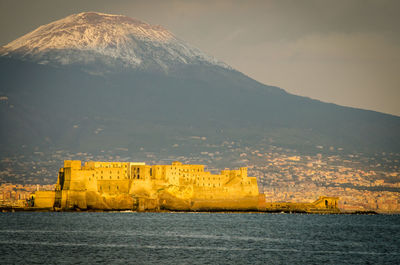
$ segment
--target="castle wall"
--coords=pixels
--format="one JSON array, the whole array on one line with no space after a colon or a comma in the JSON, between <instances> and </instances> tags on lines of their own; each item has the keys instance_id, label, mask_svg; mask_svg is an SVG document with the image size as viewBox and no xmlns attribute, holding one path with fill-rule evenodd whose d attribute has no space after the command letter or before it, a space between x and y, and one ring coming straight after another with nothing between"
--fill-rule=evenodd
<instances>
[{"instance_id":1,"label":"castle wall","mask_svg":"<svg viewBox=\"0 0 400 265\"><path fill-rule=\"evenodd\" d=\"M241 168L237 170L224 170L219 174L213 174L204 171L204 165L184 165L179 162L174 162L170 165L147 165L143 163L107 162L87 162L82 166L80 161L65 161L64 166L60 171L56 189L59 190L57 204L62 208L79 208L126 209L128 201L133 207L136 201L146 201L150 205L157 205L153 201L167 201L161 198L167 198L171 205L178 205L182 209L190 210L193 205L198 204L197 208L218 207L227 207L231 209L234 205L248 209L258 204L254 200L258 201L258 188L256 178L247 177L247 168Z\"/></svg>"},{"instance_id":2,"label":"castle wall","mask_svg":"<svg viewBox=\"0 0 400 265\"><path fill-rule=\"evenodd\" d=\"M313 203L296 203L284 202L266 203L264 194L259 194L257 178L247 176L247 168L241 168L237 170L222 170L220 174L214 174L204 171L204 165L184 165L179 162L174 162L170 165L147 165L135 162L87 162L82 166L81 161L65 160L63 168L60 168L55 191L47 192L36 192L35 207L41 208L86 209L123 210L129 209L138 210L157 210L161 209L203 211L243 210L282 211L289 212L296 211L314 213L339 213L338 207L338 197L321 197Z\"/></svg>"},{"instance_id":3,"label":"castle wall","mask_svg":"<svg viewBox=\"0 0 400 265\"><path fill-rule=\"evenodd\" d=\"M55 191L36 191L35 195L34 206L34 207L43 208L52 208L54 204L55 200Z\"/></svg>"},{"instance_id":4,"label":"castle wall","mask_svg":"<svg viewBox=\"0 0 400 265\"><path fill-rule=\"evenodd\" d=\"M82 209L87 209L86 192L86 191L67 190L63 190L62 193L62 200L61 208L68 209L73 209L77 208Z\"/></svg>"}]
</instances>

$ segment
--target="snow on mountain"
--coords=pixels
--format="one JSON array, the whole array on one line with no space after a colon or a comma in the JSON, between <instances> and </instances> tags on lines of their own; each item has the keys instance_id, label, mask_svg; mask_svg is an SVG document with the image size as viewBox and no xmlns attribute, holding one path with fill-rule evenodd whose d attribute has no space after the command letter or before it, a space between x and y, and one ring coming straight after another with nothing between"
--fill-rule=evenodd
<instances>
[{"instance_id":1,"label":"snow on mountain","mask_svg":"<svg viewBox=\"0 0 400 265\"><path fill-rule=\"evenodd\" d=\"M113 68L118 65L130 68L155 69L166 71L172 66L179 64L210 64L227 68L231 67L203 53L196 48L179 39L163 27L150 25L135 19L120 15L114 15L92 12L83 12L85 13L74 14L62 19L40 27L2 47L0 55L28 60L43 64L60 65L82 64L86 66L92 64L98 66L99 62Z\"/></svg>"}]
</instances>

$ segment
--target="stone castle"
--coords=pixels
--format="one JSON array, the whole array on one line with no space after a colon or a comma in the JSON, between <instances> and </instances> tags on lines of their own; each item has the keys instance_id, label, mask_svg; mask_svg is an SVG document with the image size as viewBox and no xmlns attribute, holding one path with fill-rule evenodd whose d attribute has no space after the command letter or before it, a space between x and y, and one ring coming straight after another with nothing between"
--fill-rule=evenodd
<instances>
[{"instance_id":1,"label":"stone castle","mask_svg":"<svg viewBox=\"0 0 400 265\"><path fill-rule=\"evenodd\" d=\"M73 160L66 160L63 167L59 170L58 179L55 191L44 191L35 193L35 207L53 207L57 209L80 209L125 210L181 210L185 211L232 210L259 210L263 195L259 195L256 177L247 177L247 168L243 167L237 170L222 170L220 174L213 174L204 170L204 165L185 165L179 162L174 162L170 165L148 165L144 163L126 162L85 162L83 167L81 161Z\"/></svg>"},{"instance_id":2,"label":"stone castle","mask_svg":"<svg viewBox=\"0 0 400 265\"><path fill-rule=\"evenodd\" d=\"M83 166L81 161L75 160L66 160L63 167L59 169L57 185L54 191L36 191L34 201L34 207L43 209L68 210L121 210L154 211L166 210L181 211L259 211L282 212L333 213L340 213L337 204L339 197L320 197L314 203L266 202L264 194L260 194L256 177L247 177L247 168L243 167L237 170L223 170L218 174L213 174L204 170L204 165L185 165L179 162L174 162L170 165L148 165L138 162L85 162Z\"/></svg>"}]
</instances>

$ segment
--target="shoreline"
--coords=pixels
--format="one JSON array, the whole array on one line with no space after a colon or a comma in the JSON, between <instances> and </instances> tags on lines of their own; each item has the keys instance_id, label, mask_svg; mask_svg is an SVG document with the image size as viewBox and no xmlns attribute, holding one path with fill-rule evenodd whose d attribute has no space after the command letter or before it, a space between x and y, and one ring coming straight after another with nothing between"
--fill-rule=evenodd
<instances>
[{"instance_id":1,"label":"shoreline","mask_svg":"<svg viewBox=\"0 0 400 265\"><path fill-rule=\"evenodd\" d=\"M165 209L161 210L152 210L140 211L125 209L126 210L109 209L111 210L94 209L73 209L65 210L50 208L23 207L11 207L0 207L0 213L15 212L74 212L78 213L83 212L117 212L124 213L122 212L143 213L216 213L239 214L252 214L256 213L261 214L311 214L336 215L399 215L400 212L386 213L379 212L373 211L365 211L343 212L314 211L278 210L237 210L201 210L197 211L177 210L169 210Z\"/></svg>"}]
</instances>

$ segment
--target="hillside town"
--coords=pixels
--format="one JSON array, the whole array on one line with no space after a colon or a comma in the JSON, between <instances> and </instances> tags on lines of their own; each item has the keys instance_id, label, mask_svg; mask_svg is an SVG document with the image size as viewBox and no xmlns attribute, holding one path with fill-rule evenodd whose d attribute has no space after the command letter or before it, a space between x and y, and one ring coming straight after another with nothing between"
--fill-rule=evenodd
<instances>
[{"instance_id":1,"label":"hillside town","mask_svg":"<svg viewBox=\"0 0 400 265\"><path fill-rule=\"evenodd\" d=\"M213 144L207 143L206 139L199 137L198 153L186 155L166 154L159 154L141 148L134 158L123 153L130 153L124 149L119 149L108 151L102 151L95 155L87 153L73 153L61 150L49 155L38 151L29 156L20 156L8 157L0 161L0 205L22 204L35 190L52 190L57 179L57 173L64 160L103 161L144 161L148 164L163 164L178 161L188 164L204 164L210 172L217 172L227 167L235 168L247 165L250 175L258 178L259 192L265 194L267 202L313 202L320 196L333 196L340 197L339 208L343 211L374 211L388 213L400 213L400 154L384 153L372 155L339 153L341 150L330 148L317 147L314 155L303 154L295 150L269 145L255 149L241 145L240 142L225 141L220 144ZM176 143L172 148L176 148L180 145Z\"/></svg>"}]
</instances>

